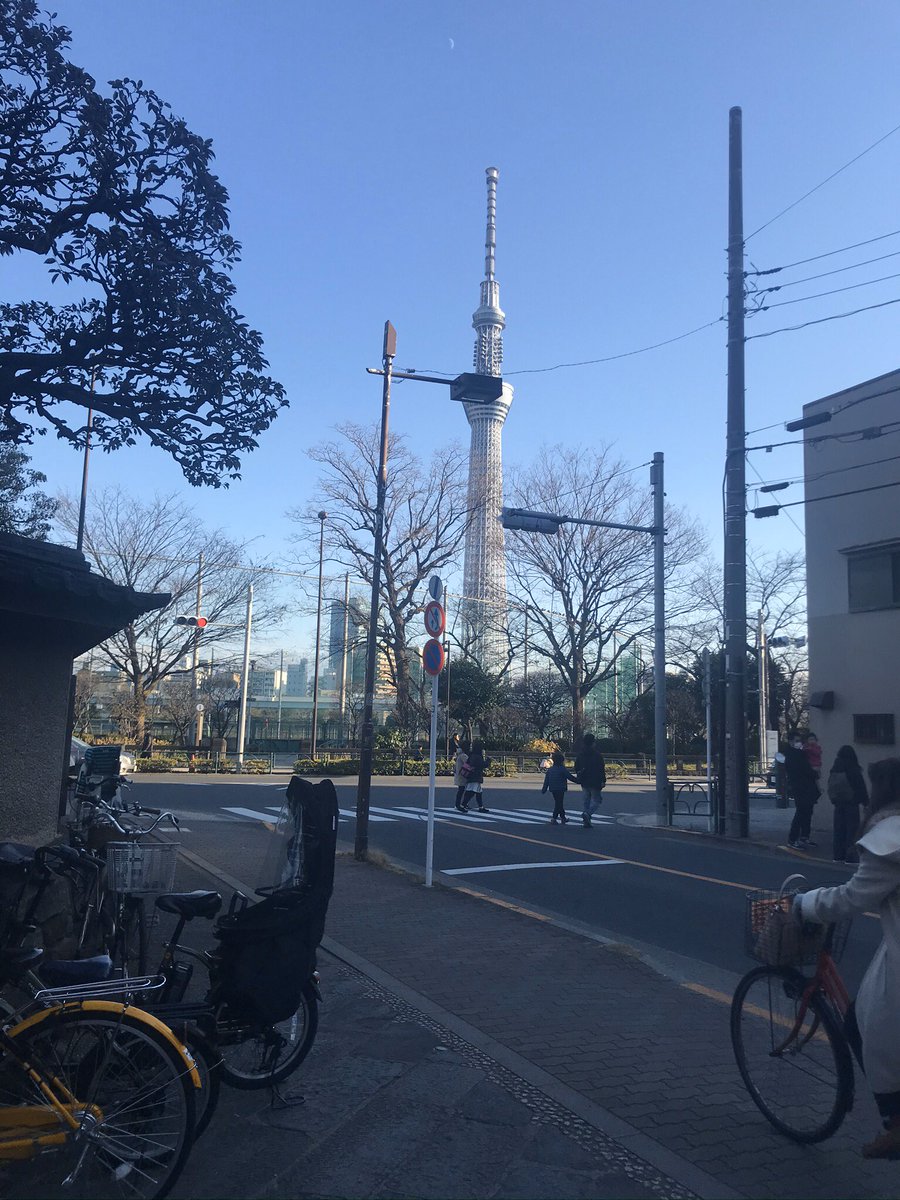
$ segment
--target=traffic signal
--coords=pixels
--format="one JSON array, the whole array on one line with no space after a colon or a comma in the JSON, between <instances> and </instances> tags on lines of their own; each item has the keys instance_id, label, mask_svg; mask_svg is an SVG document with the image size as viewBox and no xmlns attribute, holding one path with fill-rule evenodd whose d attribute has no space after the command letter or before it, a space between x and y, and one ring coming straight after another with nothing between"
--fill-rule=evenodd
<instances>
[{"instance_id":1,"label":"traffic signal","mask_svg":"<svg viewBox=\"0 0 900 1200\"><path fill-rule=\"evenodd\" d=\"M543 533L549 535L557 535L565 519L552 514L504 507L501 516L502 524L505 529Z\"/></svg>"},{"instance_id":2,"label":"traffic signal","mask_svg":"<svg viewBox=\"0 0 900 1200\"><path fill-rule=\"evenodd\" d=\"M192 626L201 629L205 628L209 622L206 617L193 617L179 616L175 618L174 624L184 626Z\"/></svg>"}]
</instances>

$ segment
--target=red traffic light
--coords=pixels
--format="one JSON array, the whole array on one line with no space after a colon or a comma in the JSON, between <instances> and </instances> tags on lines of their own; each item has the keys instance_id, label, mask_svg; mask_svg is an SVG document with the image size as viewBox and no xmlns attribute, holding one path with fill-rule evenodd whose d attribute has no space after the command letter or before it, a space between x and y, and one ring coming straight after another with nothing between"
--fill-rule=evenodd
<instances>
[{"instance_id":1,"label":"red traffic light","mask_svg":"<svg viewBox=\"0 0 900 1200\"><path fill-rule=\"evenodd\" d=\"M198 617L194 619L194 624L199 628L204 628L207 626L208 622L207 618L203 617Z\"/></svg>"},{"instance_id":2,"label":"red traffic light","mask_svg":"<svg viewBox=\"0 0 900 1200\"><path fill-rule=\"evenodd\" d=\"M202 629L206 627L208 623L208 619L204 617L195 617L177 616L174 621L176 625L196 627Z\"/></svg>"}]
</instances>

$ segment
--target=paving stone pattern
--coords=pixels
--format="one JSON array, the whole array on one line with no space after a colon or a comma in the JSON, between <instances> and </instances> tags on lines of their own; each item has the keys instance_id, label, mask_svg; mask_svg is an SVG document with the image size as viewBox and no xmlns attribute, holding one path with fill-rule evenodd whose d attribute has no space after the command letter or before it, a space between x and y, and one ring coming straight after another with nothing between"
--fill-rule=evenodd
<instances>
[{"instance_id":1,"label":"paving stone pattern","mask_svg":"<svg viewBox=\"0 0 900 1200\"><path fill-rule=\"evenodd\" d=\"M858 1079L856 1106L836 1136L819 1146L801 1147L777 1134L755 1108L740 1080L731 1050L728 1005L696 994L663 976L635 956L460 891L437 886L429 892L409 876L340 857L327 933L389 974L461 1018L735 1190L750 1197L877 1198L900 1195L900 1168L895 1164L866 1162L858 1149L878 1128L877 1112L863 1081Z\"/></svg>"}]
</instances>

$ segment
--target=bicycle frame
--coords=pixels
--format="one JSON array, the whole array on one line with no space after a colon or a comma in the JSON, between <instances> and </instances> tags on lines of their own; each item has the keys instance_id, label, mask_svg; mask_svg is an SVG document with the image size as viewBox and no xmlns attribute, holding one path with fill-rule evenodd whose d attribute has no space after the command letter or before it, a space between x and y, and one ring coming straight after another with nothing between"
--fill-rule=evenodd
<instances>
[{"instance_id":1,"label":"bicycle frame","mask_svg":"<svg viewBox=\"0 0 900 1200\"><path fill-rule=\"evenodd\" d=\"M782 1055L797 1039L806 1017L812 997L817 994L821 994L827 999L841 1019L845 1018L850 1005L850 997L836 964L828 951L823 949L819 954L814 975L802 993L794 1024L786 1039L771 1051L773 1057ZM816 1016L808 1032L799 1043L800 1047L806 1044L817 1034L820 1019Z\"/></svg>"}]
</instances>

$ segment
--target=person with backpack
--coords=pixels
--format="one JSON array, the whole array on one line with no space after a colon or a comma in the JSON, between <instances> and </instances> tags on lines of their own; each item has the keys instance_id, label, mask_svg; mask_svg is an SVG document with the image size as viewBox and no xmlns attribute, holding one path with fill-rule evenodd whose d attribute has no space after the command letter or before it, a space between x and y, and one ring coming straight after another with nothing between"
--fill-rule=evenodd
<instances>
[{"instance_id":1,"label":"person with backpack","mask_svg":"<svg viewBox=\"0 0 900 1200\"><path fill-rule=\"evenodd\" d=\"M469 754L469 742L457 740L454 762L454 770L453 779L457 789L455 800L455 806L458 811L463 811L462 804L469 776L468 758Z\"/></svg>"},{"instance_id":2,"label":"person with backpack","mask_svg":"<svg viewBox=\"0 0 900 1200\"><path fill-rule=\"evenodd\" d=\"M460 812L468 812L468 805L473 800L477 801L477 811L481 813L489 812L483 804L483 789L484 773L491 764L491 759L485 756L481 740L474 740L471 745L467 761L468 772L466 780L466 788L460 808Z\"/></svg>"},{"instance_id":3,"label":"person with backpack","mask_svg":"<svg viewBox=\"0 0 900 1200\"><path fill-rule=\"evenodd\" d=\"M827 794L833 806L833 861L855 866L856 860L853 849L859 827L861 807L867 806L869 801L866 785L856 753L852 746L844 745L838 751L827 780Z\"/></svg>"},{"instance_id":4,"label":"person with backpack","mask_svg":"<svg viewBox=\"0 0 900 1200\"><path fill-rule=\"evenodd\" d=\"M583 828L591 828L591 817L602 802L602 790L606 784L605 763L592 733L586 733L582 741L582 749L575 761L575 774L583 792Z\"/></svg>"},{"instance_id":5,"label":"person with backpack","mask_svg":"<svg viewBox=\"0 0 900 1200\"><path fill-rule=\"evenodd\" d=\"M541 794L549 791L554 801L554 808L551 823L555 824L559 821L564 824L568 821L564 808L564 801L568 781L577 782L577 778L567 770L563 753L555 750L552 755L552 762L546 772Z\"/></svg>"},{"instance_id":6,"label":"person with backpack","mask_svg":"<svg viewBox=\"0 0 900 1200\"><path fill-rule=\"evenodd\" d=\"M813 809L821 793L817 783L816 776L805 752L803 740L798 734L785 750L785 768L788 790L795 803L795 813L789 830L788 843L792 849L805 850L817 844L810 838Z\"/></svg>"}]
</instances>

